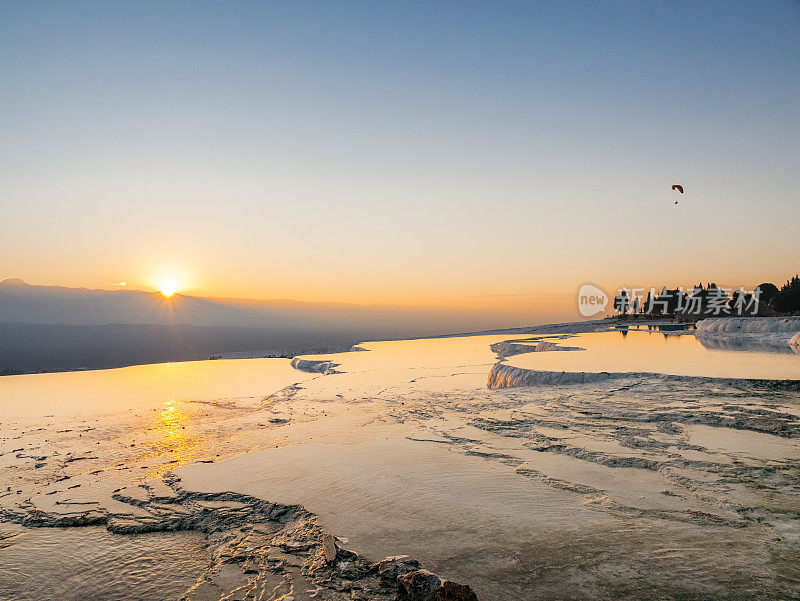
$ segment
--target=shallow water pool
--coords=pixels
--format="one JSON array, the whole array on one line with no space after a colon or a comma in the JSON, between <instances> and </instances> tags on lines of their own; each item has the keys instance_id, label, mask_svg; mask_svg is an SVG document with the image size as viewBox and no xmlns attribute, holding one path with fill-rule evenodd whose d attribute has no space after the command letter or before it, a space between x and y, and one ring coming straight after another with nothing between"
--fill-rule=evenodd
<instances>
[{"instance_id":1,"label":"shallow water pool","mask_svg":"<svg viewBox=\"0 0 800 601\"><path fill-rule=\"evenodd\" d=\"M669 334L645 331L616 331L581 334L562 339L543 337L530 342L532 352L511 357L506 361L512 366L541 371L598 373L602 372L657 373L672 375L700 377L784 380L800 380L800 355L760 350L728 350L706 346L692 334ZM578 347L586 350L557 352L533 352L536 345L541 340L553 341L563 346Z\"/></svg>"},{"instance_id":2,"label":"shallow water pool","mask_svg":"<svg viewBox=\"0 0 800 601\"><path fill-rule=\"evenodd\" d=\"M201 576L210 562L204 536L197 532L151 533L136 536L113 534L100 527L70 528L27 528L3 522L0 526L0 599L20 601L80 601L90 599L102 599L106 601L141 601L159 599L177 599Z\"/></svg>"}]
</instances>

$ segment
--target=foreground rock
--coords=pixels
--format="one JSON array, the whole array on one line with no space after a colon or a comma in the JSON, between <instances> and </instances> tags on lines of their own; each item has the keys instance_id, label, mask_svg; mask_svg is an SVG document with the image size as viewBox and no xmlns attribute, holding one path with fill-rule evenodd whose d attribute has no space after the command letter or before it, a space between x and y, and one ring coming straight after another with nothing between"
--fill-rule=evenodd
<instances>
[{"instance_id":1,"label":"foreground rock","mask_svg":"<svg viewBox=\"0 0 800 601\"><path fill-rule=\"evenodd\" d=\"M397 580L400 587L400 592L398 599L405 601L433 601L435 592L441 585L441 580L439 576L427 570L421 569L399 576Z\"/></svg>"},{"instance_id":2,"label":"foreground rock","mask_svg":"<svg viewBox=\"0 0 800 601\"><path fill-rule=\"evenodd\" d=\"M444 581L441 586L435 590L435 601L478 601L477 596L473 590L467 585L458 584L450 581Z\"/></svg>"},{"instance_id":3,"label":"foreground rock","mask_svg":"<svg viewBox=\"0 0 800 601\"><path fill-rule=\"evenodd\" d=\"M5 510L0 517L29 527L77 527L87 525L104 525L111 532L130 535L158 531L196 530L206 534L212 559L212 565L182 597L182 601L205 601L240 600L271 601L275 599L301 601L320 600L337 601L422 600L454 601L477 599L471 589L442 581L440 577L420 568L420 563L406 556L392 556L374 564L351 551L340 548L334 536L321 530L315 516L300 506L286 506L238 493L203 493L188 491L181 487L179 478L170 474L163 481L125 487L112 494L117 508L113 511L90 509L65 515L48 513L31 504L22 504L14 510Z\"/></svg>"},{"instance_id":4,"label":"foreground rock","mask_svg":"<svg viewBox=\"0 0 800 601\"><path fill-rule=\"evenodd\" d=\"M395 582L398 577L417 570L421 567L419 562L405 555L399 556L391 556L373 565L372 569L377 572L381 579L389 583Z\"/></svg>"},{"instance_id":5,"label":"foreground rock","mask_svg":"<svg viewBox=\"0 0 800 601\"><path fill-rule=\"evenodd\" d=\"M398 577L399 591L398 599L402 601L477 601L477 596L469 586L455 583L450 581L444 581L437 575L427 570L421 569L404 574Z\"/></svg>"}]
</instances>

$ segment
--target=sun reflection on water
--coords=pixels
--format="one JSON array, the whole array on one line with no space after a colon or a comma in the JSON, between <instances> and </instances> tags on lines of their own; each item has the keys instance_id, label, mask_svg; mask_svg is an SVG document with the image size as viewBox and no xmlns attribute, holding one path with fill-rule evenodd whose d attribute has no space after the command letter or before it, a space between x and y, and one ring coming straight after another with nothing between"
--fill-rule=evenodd
<instances>
[{"instance_id":1,"label":"sun reflection on water","mask_svg":"<svg viewBox=\"0 0 800 601\"><path fill-rule=\"evenodd\" d=\"M162 408L158 410L152 421L148 426L149 434L153 437L148 443L145 459L150 460L156 460L159 464L148 466L156 473L161 473L184 464L194 459L201 441L199 436L190 429L190 417L187 412L181 409L180 403L173 398L164 402Z\"/></svg>"}]
</instances>

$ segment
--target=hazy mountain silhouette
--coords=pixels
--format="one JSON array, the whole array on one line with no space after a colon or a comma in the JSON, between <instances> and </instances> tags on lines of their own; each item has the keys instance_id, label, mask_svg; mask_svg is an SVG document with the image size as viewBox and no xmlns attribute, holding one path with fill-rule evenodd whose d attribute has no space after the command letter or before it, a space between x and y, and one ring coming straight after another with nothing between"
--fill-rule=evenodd
<instances>
[{"instance_id":1,"label":"hazy mountain silhouette","mask_svg":"<svg viewBox=\"0 0 800 601\"><path fill-rule=\"evenodd\" d=\"M216 353L264 351L273 354L295 354L326 349L344 349L359 341L444 334L514 325L501 322L502 316L431 307L413 307L335 303L312 303L289 300L258 300L196 297L177 294L167 299L162 294L131 290L110 291L52 286L30 285L19 279L0 280L0 373L111 367L149 362L205 359Z\"/></svg>"},{"instance_id":2,"label":"hazy mountain silhouette","mask_svg":"<svg viewBox=\"0 0 800 601\"><path fill-rule=\"evenodd\" d=\"M431 328L444 331L462 327L476 316L444 308L307 302L288 300L259 300L199 297L176 294L169 299L158 293L129 290L110 291L50 286L30 285L19 279L0 280L0 323L20 323L82 325L128 324L194 325L198 326L299 328L308 330L376 327L395 329L410 327L415 330Z\"/></svg>"}]
</instances>

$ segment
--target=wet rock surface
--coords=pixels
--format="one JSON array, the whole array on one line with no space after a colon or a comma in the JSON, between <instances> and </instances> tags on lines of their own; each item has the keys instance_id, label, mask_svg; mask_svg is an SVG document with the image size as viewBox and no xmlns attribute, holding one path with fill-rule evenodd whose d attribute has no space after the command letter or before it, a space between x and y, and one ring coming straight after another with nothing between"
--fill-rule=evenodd
<instances>
[{"instance_id":1,"label":"wet rock surface","mask_svg":"<svg viewBox=\"0 0 800 601\"><path fill-rule=\"evenodd\" d=\"M527 340L503 341L490 345L491 351L497 354L498 360L519 354L534 352L559 351L577 351L584 350L580 346L569 346L560 341L558 342L551 340L541 340L536 338L532 338Z\"/></svg>"},{"instance_id":2,"label":"wet rock surface","mask_svg":"<svg viewBox=\"0 0 800 601\"><path fill-rule=\"evenodd\" d=\"M787 317L741 317L709 318L697 322L696 336L705 344L716 345L720 348L773 348L787 352L797 352L798 342L800 338L800 317L796 316Z\"/></svg>"},{"instance_id":3,"label":"wet rock surface","mask_svg":"<svg viewBox=\"0 0 800 601\"><path fill-rule=\"evenodd\" d=\"M419 562L406 555L400 556L391 556L373 565L372 568L382 579L390 583L396 581L398 577L413 571L417 570L421 567Z\"/></svg>"},{"instance_id":4,"label":"wet rock surface","mask_svg":"<svg viewBox=\"0 0 800 601\"><path fill-rule=\"evenodd\" d=\"M339 373L335 368L339 365L329 360L317 360L305 359L301 357L294 357L291 361L291 366L298 370L313 373L318 373L328 375Z\"/></svg>"},{"instance_id":5,"label":"wet rock surface","mask_svg":"<svg viewBox=\"0 0 800 601\"><path fill-rule=\"evenodd\" d=\"M492 367L487 380L487 387L491 389L523 387L529 386L544 385L574 384L603 381L615 378L625 377L629 375L625 373L616 373L556 372L532 370L513 366L502 363L497 363Z\"/></svg>"},{"instance_id":6,"label":"wet rock surface","mask_svg":"<svg viewBox=\"0 0 800 601\"><path fill-rule=\"evenodd\" d=\"M477 594L467 585L459 584L451 581L443 580L437 575L427 570L419 569L400 575L397 579L399 587L398 601L477 601Z\"/></svg>"},{"instance_id":7,"label":"wet rock surface","mask_svg":"<svg viewBox=\"0 0 800 601\"><path fill-rule=\"evenodd\" d=\"M467 585L458 584L450 581L444 581L440 586L435 589L434 594L435 601L477 601L477 596L473 590Z\"/></svg>"},{"instance_id":8,"label":"wet rock surface","mask_svg":"<svg viewBox=\"0 0 800 601\"><path fill-rule=\"evenodd\" d=\"M422 569L410 572L400 576L397 579L400 589L399 599L403 601L433 601L435 597L435 591L441 587L441 578L427 570Z\"/></svg>"},{"instance_id":9,"label":"wet rock surface","mask_svg":"<svg viewBox=\"0 0 800 601\"><path fill-rule=\"evenodd\" d=\"M408 582L409 601L424 598L417 593L427 586L431 595L441 581L440 577L419 568L420 563L406 556L390 557L375 564L340 546L332 535L321 530L315 516L299 506L287 506L236 493L203 493L184 490L176 476L169 474L161 481L125 487L114 492L112 497L118 504L115 510L88 509L68 515L48 513L27 503L14 510L3 510L2 519L29 527L76 527L90 525L104 525L110 532L129 535L166 531L193 530L205 533L213 561L206 571L181 598L186 601L245 600L281 601L314 599L333 600L393 600L404 594L403 579L410 571L418 575ZM440 599L461 599L447 596Z\"/></svg>"}]
</instances>

